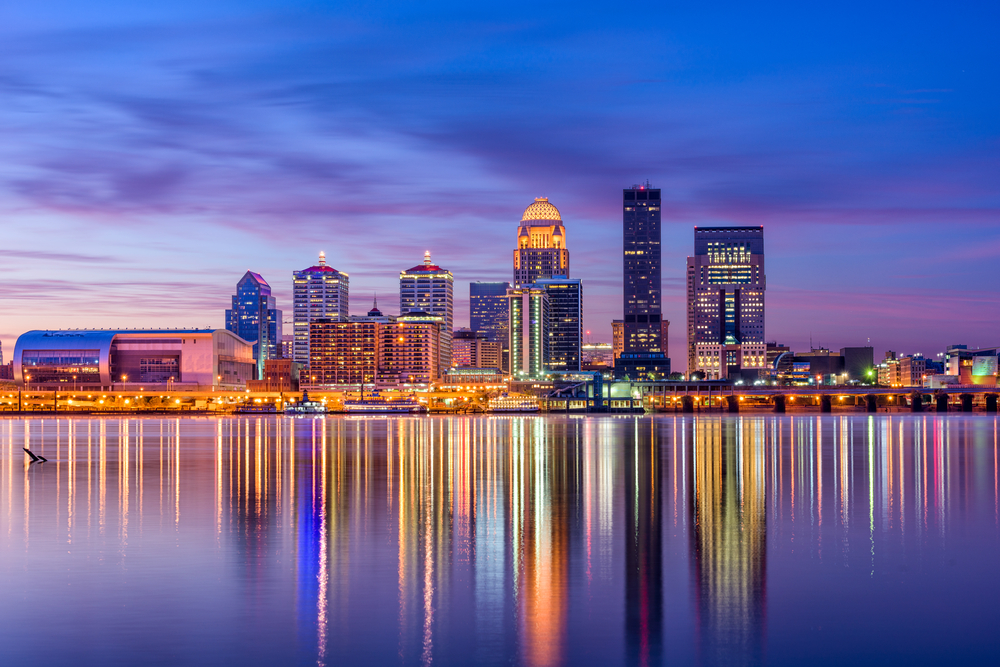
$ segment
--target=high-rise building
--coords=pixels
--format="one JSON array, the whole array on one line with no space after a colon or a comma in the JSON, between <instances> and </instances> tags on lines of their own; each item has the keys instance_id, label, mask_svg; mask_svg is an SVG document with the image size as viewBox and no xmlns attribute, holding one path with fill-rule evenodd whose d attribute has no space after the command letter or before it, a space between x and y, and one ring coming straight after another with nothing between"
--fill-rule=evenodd
<instances>
[{"instance_id":1,"label":"high-rise building","mask_svg":"<svg viewBox=\"0 0 1000 667\"><path fill-rule=\"evenodd\" d=\"M501 356L502 348L501 343L490 341L484 332L467 329L459 329L453 332L452 341L452 368L464 368L501 369Z\"/></svg>"},{"instance_id":2,"label":"high-rise building","mask_svg":"<svg viewBox=\"0 0 1000 667\"><path fill-rule=\"evenodd\" d=\"M546 371L568 372L580 370L581 358L581 348L583 341L583 289L581 280L558 277L538 279L534 284L545 290L548 296L548 360L546 364Z\"/></svg>"},{"instance_id":3,"label":"high-rise building","mask_svg":"<svg viewBox=\"0 0 1000 667\"><path fill-rule=\"evenodd\" d=\"M566 233L558 209L544 198L538 198L525 209L518 232L518 247L513 254L514 286L531 284L542 278L550 278L558 275L569 276L569 253L566 242Z\"/></svg>"},{"instance_id":4,"label":"high-rise building","mask_svg":"<svg viewBox=\"0 0 1000 667\"><path fill-rule=\"evenodd\" d=\"M487 340L498 343L506 344L507 338L508 316L508 302L506 296L510 283L506 282L478 282L470 282L470 330L485 334Z\"/></svg>"},{"instance_id":5,"label":"high-rise building","mask_svg":"<svg viewBox=\"0 0 1000 667\"><path fill-rule=\"evenodd\" d=\"M309 348L310 322L315 319L324 318L347 318L349 313L349 279L348 274L327 265L324 252L320 252L318 264L302 270L293 272L293 293L294 339L292 356L295 361L307 365L310 359Z\"/></svg>"},{"instance_id":6,"label":"high-rise building","mask_svg":"<svg viewBox=\"0 0 1000 667\"><path fill-rule=\"evenodd\" d=\"M661 352L661 267L660 190L639 185L623 190L623 293L624 327L623 352Z\"/></svg>"},{"instance_id":7,"label":"high-rise building","mask_svg":"<svg viewBox=\"0 0 1000 667\"><path fill-rule=\"evenodd\" d=\"M620 327L620 351L616 354L615 377L636 380L651 380L664 378L670 374L670 363L663 344L665 329L661 316L661 190L647 184L623 189L623 317Z\"/></svg>"},{"instance_id":8,"label":"high-rise building","mask_svg":"<svg viewBox=\"0 0 1000 667\"><path fill-rule=\"evenodd\" d=\"M547 370L549 347L549 294L543 287L532 284L512 287L508 292L509 305L509 327L510 373L516 379L542 377Z\"/></svg>"},{"instance_id":9,"label":"high-rise building","mask_svg":"<svg viewBox=\"0 0 1000 667\"><path fill-rule=\"evenodd\" d=\"M765 339L765 288L763 227L723 227L695 228L695 254L687 259L688 372L700 371L709 379L727 379L747 368L752 373L766 368L767 354Z\"/></svg>"},{"instance_id":10,"label":"high-rise building","mask_svg":"<svg viewBox=\"0 0 1000 667\"><path fill-rule=\"evenodd\" d=\"M247 271L238 283L236 293L232 298L232 308L226 310L226 329L234 333L246 341L253 343L253 354L257 364L256 379L262 379L265 359L280 359L280 342L282 334L282 312L276 308L276 302L269 285L259 274Z\"/></svg>"},{"instance_id":11,"label":"high-rise building","mask_svg":"<svg viewBox=\"0 0 1000 667\"><path fill-rule=\"evenodd\" d=\"M442 340L441 331L444 318L439 315L413 310L398 317L394 323L382 325L380 334L379 365L377 381L382 386L398 386L427 385L436 381L443 375L440 371L440 344Z\"/></svg>"},{"instance_id":12,"label":"high-rise building","mask_svg":"<svg viewBox=\"0 0 1000 667\"><path fill-rule=\"evenodd\" d=\"M430 251L426 251L423 264L415 266L400 273L400 311L401 315L416 311L440 317L442 322L439 328L440 341L436 349L439 365L436 375L442 375L451 366L451 336L454 322L453 309L453 273L432 263Z\"/></svg>"}]
</instances>

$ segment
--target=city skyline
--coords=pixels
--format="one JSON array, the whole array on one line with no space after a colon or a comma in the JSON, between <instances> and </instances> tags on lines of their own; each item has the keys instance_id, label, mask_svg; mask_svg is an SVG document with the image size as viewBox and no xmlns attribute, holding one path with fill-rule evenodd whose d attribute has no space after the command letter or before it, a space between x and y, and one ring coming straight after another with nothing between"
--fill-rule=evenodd
<instances>
[{"instance_id":1,"label":"city skyline","mask_svg":"<svg viewBox=\"0 0 1000 667\"><path fill-rule=\"evenodd\" d=\"M223 312L238 278L248 270L264 275L285 315L291 315L291 274L325 249L329 264L350 274L360 315L375 291L385 312L398 312L396 276L427 249L456 275L455 327L468 323L468 282L510 280L509 233L526 205L544 195L560 209L572 240L572 275L587 284L584 327L594 340L611 341L611 320L621 318L620 189L648 179L662 189L663 317L670 321L674 367L684 368L685 260L694 226L765 226L768 240L768 339L799 349L873 344L875 351L933 354L950 344L991 345L1000 321L996 261L1000 254L1000 189L996 183L1000 60L986 31L999 9L978 6L977 20L956 31L949 15L847 6L835 16L735 6L721 13L655 8L645 13L649 38L637 45L621 38L622 25L594 6L579 7L574 24L520 7L380 7L372 11L347 6L157 7L53 8L43 2L11 9L0 29L6 49L0 85L6 100L0 119L8 138L0 158L0 248L7 288L0 297L0 341L8 352L19 334L34 328L224 326ZM620 138L626 128L642 128L640 149L624 150Z\"/></svg>"}]
</instances>

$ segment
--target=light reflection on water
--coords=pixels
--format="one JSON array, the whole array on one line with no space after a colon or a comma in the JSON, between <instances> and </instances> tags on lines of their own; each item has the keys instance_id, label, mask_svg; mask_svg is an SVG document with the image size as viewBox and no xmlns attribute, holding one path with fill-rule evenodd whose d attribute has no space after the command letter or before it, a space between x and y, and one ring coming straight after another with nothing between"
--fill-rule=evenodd
<instances>
[{"instance_id":1,"label":"light reflection on water","mask_svg":"<svg viewBox=\"0 0 1000 667\"><path fill-rule=\"evenodd\" d=\"M102 419L0 420L0 600L0 640L11 663L168 664L705 664L988 663L1000 662L1000 640L995 636L1000 546L996 418L991 416L577 417ZM51 460L27 466L22 445Z\"/></svg>"}]
</instances>

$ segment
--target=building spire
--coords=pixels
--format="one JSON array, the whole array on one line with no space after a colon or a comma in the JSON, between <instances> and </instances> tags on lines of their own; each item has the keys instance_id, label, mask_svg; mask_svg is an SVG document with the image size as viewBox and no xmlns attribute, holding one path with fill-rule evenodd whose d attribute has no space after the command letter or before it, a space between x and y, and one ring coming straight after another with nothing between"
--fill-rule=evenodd
<instances>
[{"instance_id":1,"label":"building spire","mask_svg":"<svg viewBox=\"0 0 1000 667\"><path fill-rule=\"evenodd\" d=\"M321 266L325 266L326 264L325 252L321 250L319 253L319 265Z\"/></svg>"},{"instance_id":2,"label":"building spire","mask_svg":"<svg viewBox=\"0 0 1000 667\"><path fill-rule=\"evenodd\" d=\"M377 293L373 291L373 310L378 310L377 301Z\"/></svg>"},{"instance_id":3,"label":"building spire","mask_svg":"<svg viewBox=\"0 0 1000 667\"><path fill-rule=\"evenodd\" d=\"M431 264L431 254L430 250L426 250L424 254L424 265L426 266L430 266Z\"/></svg>"}]
</instances>

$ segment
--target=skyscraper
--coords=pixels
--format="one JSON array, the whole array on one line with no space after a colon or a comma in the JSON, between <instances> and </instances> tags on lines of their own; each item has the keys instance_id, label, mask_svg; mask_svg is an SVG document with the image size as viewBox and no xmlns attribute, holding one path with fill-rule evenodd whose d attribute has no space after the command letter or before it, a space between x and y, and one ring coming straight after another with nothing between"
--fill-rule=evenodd
<instances>
[{"instance_id":1,"label":"skyscraper","mask_svg":"<svg viewBox=\"0 0 1000 667\"><path fill-rule=\"evenodd\" d=\"M623 301L624 311L623 352L660 352L661 286L661 270L660 189L652 189L647 186L638 185L623 190Z\"/></svg>"},{"instance_id":2,"label":"skyscraper","mask_svg":"<svg viewBox=\"0 0 1000 667\"><path fill-rule=\"evenodd\" d=\"M566 372L579 371L581 362L581 349L583 341L583 289L581 280L559 276L552 278L536 279L535 286L543 288L548 296L548 353L546 365L546 371Z\"/></svg>"},{"instance_id":3,"label":"skyscraper","mask_svg":"<svg viewBox=\"0 0 1000 667\"><path fill-rule=\"evenodd\" d=\"M547 368L549 351L549 296L545 289L538 285L515 286L508 290L510 331L510 374L516 378L530 378L543 376Z\"/></svg>"},{"instance_id":4,"label":"skyscraper","mask_svg":"<svg viewBox=\"0 0 1000 667\"><path fill-rule=\"evenodd\" d=\"M255 379L262 379L265 359L280 359L280 343L282 332L282 312L278 310L269 284L258 274L248 270L238 283L236 293L232 298L232 308L226 310L226 329L253 344L253 353L257 366L257 373Z\"/></svg>"},{"instance_id":5,"label":"skyscraper","mask_svg":"<svg viewBox=\"0 0 1000 667\"><path fill-rule=\"evenodd\" d=\"M439 365L438 374L443 374L451 366L451 338L454 320L453 311L453 274L439 266L432 263L430 251L426 251L423 264L415 266L400 273L400 314L404 315L412 311L418 311L443 318L440 330L440 343L437 347Z\"/></svg>"},{"instance_id":6,"label":"skyscraper","mask_svg":"<svg viewBox=\"0 0 1000 667\"><path fill-rule=\"evenodd\" d=\"M661 302L661 190L647 184L623 189L623 318L621 326L621 351L616 358L615 377L635 380L660 379L670 374L670 361L666 356L662 343Z\"/></svg>"},{"instance_id":7,"label":"skyscraper","mask_svg":"<svg viewBox=\"0 0 1000 667\"><path fill-rule=\"evenodd\" d=\"M511 284L507 282L478 282L470 282L470 327L472 331L484 333L487 340L507 345L508 312L508 301L506 297L507 290Z\"/></svg>"},{"instance_id":8,"label":"skyscraper","mask_svg":"<svg viewBox=\"0 0 1000 667\"><path fill-rule=\"evenodd\" d=\"M318 318L330 319L347 318L349 313L349 278L347 273L339 271L327 265L324 252L320 252L318 264L302 270L293 272L293 301L294 329L293 360L308 365L310 358L309 350L310 322Z\"/></svg>"},{"instance_id":9,"label":"skyscraper","mask_svg":"<svg viewBox=\"0 0 1000 667\"><path fill-rule=\"evenodd\" d=\"M688 372L701 371L709 379L723 379L736 376L742 368L751 370L753 374L766 367L765 318L765 288L763 227L712 227L695 229L695 255L687 259Z\"/></svg>"},{"instance_id":10,"label":"skyscraper","mask_svg":"<svg viewBox=\"0 0 1000 667\"><path fill-rule=\"evenodd\" d=\"M541 278L550 278L557 275L569 276L569 253L566 242L566 234L558 209L549 202L547 198L538 198L524 210L518 232L518 247L514 252L514 269L513 274L515 286L530 284Z\"/></svg>"}]
</instances>

